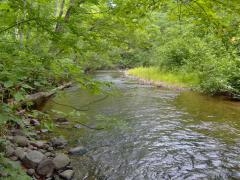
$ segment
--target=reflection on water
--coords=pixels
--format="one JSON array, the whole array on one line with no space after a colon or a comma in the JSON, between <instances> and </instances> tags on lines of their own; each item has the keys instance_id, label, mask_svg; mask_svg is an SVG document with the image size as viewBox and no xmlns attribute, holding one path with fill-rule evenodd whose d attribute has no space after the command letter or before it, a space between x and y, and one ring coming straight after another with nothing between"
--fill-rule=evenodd
<instances>
[{"instance_id":1,"label":"reflection on water","mask_svg":"<svg viewBox=\"0 0 240 180\"><path fill-rule=\"evenodd\" d=\"M103 72L97 74L96 78L102 81L113 82L119 91L118 95L108 97L102 101L91 104L88 111L82 112L80 117L68 117L74 121L80 121L92 126L109 127L104 130L98 131L86 128L74 129L71 124L68 128L60 128L56 129L56 133L63 133L69 140L73 144L80 144L86 146L89 151L85 157L73 157L73 161L76 171L76 179L105 179L118 180L127 179L131 180L154 179L240 179L240 107L239 103L226 101L201 95L191 92L178 92L173 90L159 89L150 86L140 85L133 81L123 77L121 73L113 72ZM72 88L57 96L54 100L69 105L80 108L102 96L92 95L77 88ZM43 108L46 110L54 109L69 113L73 109L58 105L51 101Z\"/></svg>"}]
</instances>

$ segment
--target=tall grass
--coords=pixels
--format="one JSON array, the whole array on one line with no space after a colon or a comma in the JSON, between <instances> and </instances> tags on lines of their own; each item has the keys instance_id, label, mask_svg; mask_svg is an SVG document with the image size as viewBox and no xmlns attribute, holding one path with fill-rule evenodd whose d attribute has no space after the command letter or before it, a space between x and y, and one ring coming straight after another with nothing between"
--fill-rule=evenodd
<instances>
[{"instance_id":1,"label":"tall grass","mask_svg":"<svg viewBox=\"0 0 240 180\"><path fill-rule=\"evenodd\" d=\"M199 80L197 74L193 73L179 72L171 72L162 70L156 67L139 67L132 69L128 70L128 74L140 78L157 82L161 82L171 85L182 87L193 87L198 85L199 84Z\"/></svg>"}]
</instances>

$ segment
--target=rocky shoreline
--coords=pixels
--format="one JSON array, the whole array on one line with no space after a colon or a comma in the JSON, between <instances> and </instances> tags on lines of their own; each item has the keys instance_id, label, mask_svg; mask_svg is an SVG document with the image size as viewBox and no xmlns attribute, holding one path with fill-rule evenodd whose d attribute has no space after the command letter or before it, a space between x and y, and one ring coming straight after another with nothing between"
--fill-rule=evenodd
<instances>
[{"instance_id":1,"label":"rocky shoreline","mask_svg":"<svg viewBox=\"0 0 240 180\"><path fill-rule=\"evenodd\" d=\"M31 135L27 135L20 129L12 129L6 139L5 151L5 155L9 160L14 161L18 161L22 166L26 173L34 179L49 180L62 180L60 179L71 180L74 176L74 172L73 168L71 164L70 155L84 155L88 151L82 146L72 148L67 150L66 147L68 143L66 139L62 136L53 138L47 141L36 137L41 137L34 133L31 133ZM10 176L10 174L5 174L4 177ZM62 153L66 151L68 153Z\"/></svg>"},{"instance_id":2,"label":"rocky shoreline","mask_svg":"<svg viewBox=\"0 0 240 180\"><path fill-rule=\"evenodd\" d=\"M49 132L47 129L43 129L37 130L41 127L40 124L40 120L29 117L22 112L21 116L24 117L24 126L22 127L16 125L7 130L7 134L4 141L5 157L10 161L14 161L21 165L23 170L28 175L33 179L38 180L69 180L74 179L74 170L71 164L70 156L75 155L79 155L81 156L87 153L87 151L84 147L80 146L71 148L68 147L68 142L63 136L50 138ZM4 172L0 172L0 178L3 177L8 178L12 175ZM63 120L60 118L60 122ZM56 123L58 122L56 119Z\"/></svg>"}]
</instances>

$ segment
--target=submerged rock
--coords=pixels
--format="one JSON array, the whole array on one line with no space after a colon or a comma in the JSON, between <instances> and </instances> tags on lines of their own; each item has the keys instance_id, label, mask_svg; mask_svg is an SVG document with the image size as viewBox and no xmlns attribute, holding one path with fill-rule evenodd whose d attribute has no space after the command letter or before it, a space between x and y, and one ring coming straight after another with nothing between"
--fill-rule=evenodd
<instances>
[{"instance_id":1,"label":"submerged rock","mask_svg":"<svg viewBox=\"0 0 240 180\"><path fill-rule=\"evenodd\" d=\"M68 156L64 154L60 153L62 154L57 154L55 158L53 160L54 165L57 170L62 169L68 165L69 163L70 165L70 160Z\"/></svg>"},{"instance_id":2,"label":"submerged rock","mask_svg":"<svg viewBox=\"0 0 240 180\"><path fill-rule=\"evenodd\" d=\"M65 170L67 171L62 171L64 172L60 173L60 177L61 177L67 180L71 180L73 178L74 172L73 170Z\"/></svg>"},{"instance_id":3,"label":"submerged rock","mask_svg":"<svg viewBox=\"0 0 240 180\"><path fill-rule=\"evenodd\" d=\"M29 152L28 152L23 160L24 165L29 168L36 168L41 161L46 158L41 152L34 150Z\"/></svg>"},{"instance_id":4,"label":"submerged rock","mask_svg":"<svg viewBox=\"0 0 240 180\"><path fill-rule=\"evenodd\" d=\"M69 154L74 155L81 155L81 156L87 153L87 149L82 146L78 146L78 147L73 148L68 151Z\"/></svg>"}]
</instances>

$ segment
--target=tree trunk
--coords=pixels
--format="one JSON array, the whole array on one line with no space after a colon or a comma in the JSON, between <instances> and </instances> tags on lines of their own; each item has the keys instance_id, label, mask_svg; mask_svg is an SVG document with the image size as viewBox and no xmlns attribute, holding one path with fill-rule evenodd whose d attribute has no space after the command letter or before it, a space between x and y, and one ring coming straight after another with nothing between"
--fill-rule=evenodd
<instances>
[{"instance_id":1,"label":"tree trunk","mask_svg":"<svg viewBox=\"0 0 240 180\"><path fill-rule=\"evenodd\" d=\"M58 19L58 21L55 28L55 32L61 32L62 27L61 26L61 22L60 21L63 14L64 7L65 3L65 0L62 0L62 1L59 14Z\"/></svg>"}]
</instances>

